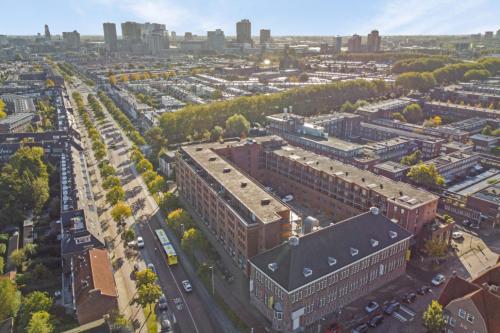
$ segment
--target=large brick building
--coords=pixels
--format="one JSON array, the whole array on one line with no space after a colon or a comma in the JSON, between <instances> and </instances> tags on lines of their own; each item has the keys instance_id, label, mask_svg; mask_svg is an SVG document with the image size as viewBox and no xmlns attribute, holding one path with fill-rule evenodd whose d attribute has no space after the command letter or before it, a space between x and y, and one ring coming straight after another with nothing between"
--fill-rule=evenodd
<instances>
[{"instance_id":1,"label":"large brick building","mask_svg":"<svg viewBox=\"0 0 500 333\"><path fill-rule=\"evenodd\" d=\"M411 234L379 213L378 209L374 208L368 212L329 226L299 238L293 236L288 242L250 259L250 294L251 302L272 324L273 329L283 332L294 332L305 329L322 318L329 318L341 321L340 311L346 305L404 274L406 263L405 259L410 242Z\"/></svg>"}]
</instances>

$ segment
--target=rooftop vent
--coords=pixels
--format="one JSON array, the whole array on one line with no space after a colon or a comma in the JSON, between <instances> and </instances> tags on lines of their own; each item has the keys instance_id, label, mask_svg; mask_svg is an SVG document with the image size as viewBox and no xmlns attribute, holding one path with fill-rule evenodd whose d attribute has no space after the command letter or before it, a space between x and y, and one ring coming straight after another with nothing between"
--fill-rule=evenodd
<instances>
[{"instance_id":1,"label":"rooftop vent","mask_svg":"<svg viewBox=\"0 0 500 333\"><path fill-rule=\"evenodd\" d=\"M273 272L275 272L277 270L278 266L279 265L275 262L270 263L268 264L268 268Z\"/></svg>"},{"instance_id":2,"label":"rooftop vent","mask_svg":"<svg viewBox=\"0 0 500 333\"><path fill-rule=\"evenodd\" d=\"M198 147L197 146L196 151L200 151L204 148L201 147Z\"/></svg>"},{"instance_id":3,"label":"rooftop vent","mask_svg":"<svg viewBox=\"0 0 500 333\"><path fill-rule=\"evenodd\" d=\"M328 265L331 266L335 265L337 262L337 260L333 257L328 257Z\"/></svg>"},{"instance_id":4,"label":"rooftop vent","mask_svg":"<svg viewBox=\"0 0 500 333\"><path fill-rule=\"evenodd\" d=\"M289 244L292 246L298 246L299 244L299 237L295 236L291 236L289 239Z\"/></svg>"},{"instance_id":5,"label":"rooftop vent","mask_svg":"<svg viewBox=\"0 0 500 333\"><path fill-rule=\"evenodd\" d=\"M359 251L358 249L354 248L352 248L351 246L350 251L351 256L355 256L358 255Z\"/></svg>"},{"instance_id":6,"label":"rooftop vent","mask_svg":"<svg viewBox=\"0 0 500 333\"><path fill-rule=\"evenodd\" d=\"M378 215L379 213L379 208L375 207L370 207L370 213L374 215Z\"/></svg>"},{"instance_id":7,"label":"rooftop vent","mask_svg":"<svg viewBox=\"0 0 500 333\"><path fill-rule=\"evenodd\" d=\"M224 168L223 171L223 173L228 173L232 170L229 168Z\"/></svg>"},{"instance_id":8,"label":"rooftop vent","mask_svg":"<svg viewBox=\"0 0 500 333\"><path fill-rule=\"evenodd\" d=\"M397 232L393 231L389 231L389 235L391 239L393 239L397 237L398 236Z\"/></svg>"},{"instance_id":9,"label":"rooftop vent","mask_svg":"<svg viewBox=\"0 0 500 333\"><path fill-rule=\"evenodd\" d=\"M363 181L361 182L365 182L365 178L363 176L361 180Z\"/></svg>"},{"instance_id":10,"label":"rooftop vent","mask_svg":"<svg viewBox=\"0 0 500 333\"><path fill-rule=\"evenodd\" d=\"M214 156L210 157L209 156L209 161L215 161L217 158Z\"/></svg>"},{"instance_id":11,"label":"rooftop vent","mask_svg":"<svg viewBox=\"0 0 500 333\"><path fill-rule=\"evenodd\" d=\"M330 166L330 170L333 170L333 166Z\"/></svg>"},{"instance_id":12,"label":"rooftop vent","mask_svg":"<svg viewBox=\"0 0 500 333\"><path fill-rule=\"evenodd\" d=\"M247 182L241 182L241 187L244 188L247 186Z\"/></svg>"},{"instance_id":13,"label":"rooftop vent","mask_svg":"<svg viewBox=\"0 0 500 333\"><path fill-rule=\"evenodd\" d=\"M380 184L380 189L383 189L383 184Z\"/></svg>"},{"instance_id":14,"label":"rooftop vent","mask_svg":"<svg viewBox=\"0 0 500 333\"><path fill-rule=\"evenodd\" d=\"M271 200L270 198L266 198L261 200L261 204L262 206L269 205L271 201Z\"/></svg>"},{"instance_id":15,"label":"rooftop vent","mask_svg":"<svg viewBox=\"0 0 500 333\"><path fill-rule=\"evenodd\" d=\"M375 239L370 239L371 246L373 247L377 247L379 245L379 241Z\"/></svg>"},{"instance_id":16,"label":"rooftop vent","mask_svg":"<svg viewBox=\"0 0 500 333\"><path fill-rule=\"evenodd\" d=\"M311 276L313 272L312 273L312 269L305 267L303 269L303 273L304 277L308 277Z\"/></svg>"},{"instance_id":17,"label":"rooftop vent","mask_svg":"<svg viewBox=\"0 0 500 333\"><path fill-rule=\"evenodd\" d=\"M349 172L345 172L345 175L348 176L349 174Z\"/></svg>"}]
</instances>

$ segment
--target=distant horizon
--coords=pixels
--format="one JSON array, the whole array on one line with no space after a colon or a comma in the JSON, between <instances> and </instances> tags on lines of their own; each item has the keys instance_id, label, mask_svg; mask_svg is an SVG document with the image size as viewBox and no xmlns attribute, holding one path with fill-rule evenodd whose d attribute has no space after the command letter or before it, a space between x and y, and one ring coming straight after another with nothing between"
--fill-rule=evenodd
<instances>
[{"instance_id":1,"label":"distant horizon","mask_svg":"<svg viewBox=\"0 0 500 333\"><path fill-rule=\"evenodd\" d=\"M141 1L129 0L54 0L47 2L31 0L4 0L4 6L8 11L0 23L0 34L12 36L36 36L38 32L43 34L44 24L48 24L52 34L59 35L64 31L77 30L83 36L102 36L102 22L114 22L117 26L117 33L121 34L120 24L125 21L150 22L165 24L168 31L176 31L180 37L187 31L202 36L208 31L220 28L229 36L235 36L235 23L241 19L248 18L252 23L253 35L258 35L259 29L271 29L272 36L349 36L356 33L363 36L377 28L382 36L448 36L467 35L500 30L500 1L488 0L412 0L374 0L369 2L362 0L341 1L337 0L311 0L305 5L299 0L250 1L234 0L185 0L181 3L170 0L145 0Z\"/></svg>"}]
</instances>

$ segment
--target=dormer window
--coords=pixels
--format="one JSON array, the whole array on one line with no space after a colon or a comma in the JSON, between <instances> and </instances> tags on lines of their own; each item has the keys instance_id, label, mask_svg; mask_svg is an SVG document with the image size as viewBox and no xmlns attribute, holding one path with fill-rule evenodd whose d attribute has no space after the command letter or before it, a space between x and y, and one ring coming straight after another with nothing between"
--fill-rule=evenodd
<instances>
[{"instance_id":1,"label":"dormer window","mask_svg":"<svg viewBox=\"0 0 500 333\"><path fill-rule=\"evenodd\" d=\"M332 257L328 257L328 265L330 266L334 266L337 262L336 258Z\"/></svg>"},{"instance_id":2,"label":"dormer window","mask_svg":"<svg viewBox=\"0 0 500 333\"><path fill-rule=\"evenodd\" d=\"M375 239L371 238L373 239L370 239L370 243L372 247L377 247L379 245L379 241Z\"/></svg>"},{"instance_id":3,"label":"dormer window","mask_svg":"<svg viewBox=\"0 0 500 333\"><path fill-rule=\"evenodd\" d=\"M391 239L393 239L397 237L398 236L397 232L393 231L389 231L389 235Z\"/></svg>"},{"instance_id":4,"label":"dormer window","mask_svg":"<svg viewBox=\"0 0 500 333\"><path fill-rule=\"evenodd\" d=\"M358 255L359 251L358 249L354 248L352 248L351 246L350 251L351 256L355 256Z\"/></svg>"},{"instance_id":5,"label":"dormer window","mask_svg":"<svg viewBox=\"0 0 500 333\"><path fill-rule=\"evenodd\" d=\"M268 264L268 268L273 272L275 272L277 270L278 266L279 265L275 262L270 263Z\"/></svg>"},{"instance_id":6,"label":"dormer window","mask_svg":"<svg viewBox=\"0 0 500 333\"><path fill-rule=\"evenodd\" d=\"M306 267L303 269L303 273L304 277L308 277L312 275L312 270L309 268Z\"/></svg>"}]
</instances>

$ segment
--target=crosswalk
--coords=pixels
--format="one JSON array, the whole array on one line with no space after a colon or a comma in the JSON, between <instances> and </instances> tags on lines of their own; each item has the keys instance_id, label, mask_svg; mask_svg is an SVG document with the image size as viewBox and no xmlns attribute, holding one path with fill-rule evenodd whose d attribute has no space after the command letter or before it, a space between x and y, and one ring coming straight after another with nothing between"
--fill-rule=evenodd
<instances>
[{"instance_id":1,"label":"crosswalk","mask_svg":"<svg viewBox=\"0 0 500 333\"><path fill-rule=\"evenodd\" d=\"M401 322L404 323L408 321L406 318L397 312L393 312L392 315L392 317Z\"/></svg>"},{"instance_id":2,"label":"crosswalk","mask_svg":"<svg viewBox=\"0 0 500 333\"><path fill-rule=\"evenodd\" d=\"M416 314L416 312L415 312L409 308L403 305L401 305L399 309L400 312L393 311L395 312L392 313L392 317L399 321L403 323L413 320ZM401 314L404 313L405 315Z\"/></svg>"}]
</instances>

